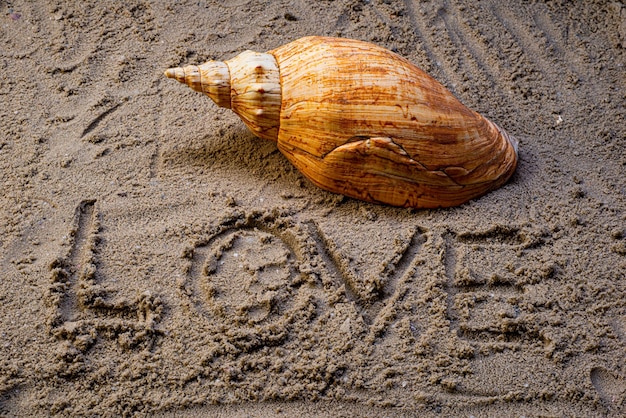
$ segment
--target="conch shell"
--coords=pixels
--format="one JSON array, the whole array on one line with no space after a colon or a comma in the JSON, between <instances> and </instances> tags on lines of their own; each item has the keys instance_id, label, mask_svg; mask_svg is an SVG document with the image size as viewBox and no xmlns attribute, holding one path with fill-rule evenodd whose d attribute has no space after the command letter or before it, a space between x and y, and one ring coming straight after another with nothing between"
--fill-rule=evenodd
<instances>
[{"instance_id":1,"label":"conch shell","mask_svg":"<svg viewBox=\"0 0 626 418\"><path fill-rule=\"evenodd\" d=\"M210 61L198 66L168 69L165 74L210 97L217 105L232 109L256 136L277 142L278 148L306 177L321 188L362 200L404 207L431 208L457 206L505 184L514 171L517 163L517 141L494 123L464 106L441 84L405 59L381 47L357 40L323 37L305 37L265 53L246 51L226 62Z\"/></svg>"}]
</instances>

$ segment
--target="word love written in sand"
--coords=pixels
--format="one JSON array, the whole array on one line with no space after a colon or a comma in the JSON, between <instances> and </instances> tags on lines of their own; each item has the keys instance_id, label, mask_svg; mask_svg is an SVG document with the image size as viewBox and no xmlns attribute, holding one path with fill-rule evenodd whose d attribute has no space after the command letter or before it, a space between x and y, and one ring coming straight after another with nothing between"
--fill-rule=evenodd
<instances>
[{"instance_id":1,"label":"word love written in sand","mask_svg":"<svg viewBox=\"0 0 626 418\"><path fill-rule=\"evenodd\" d=\"M339 331L358 333L359 328L369 339L384 338L384 329L389 326L389 311L399 318L407 304L407 292L434 277L434 289L446 295L445 319L451 332L479 345L489 344L490 340L514 344L519 340L527 317L521 309L523 292L511 268L501 261L518 259L527 252L543 246L542 238L518 229L497 227L481 233L455 233L447 230L433 231L418 227L407 233L374 280L368 283L351 267L350 261L331 238L314 222L298 222L291 218L256 212L250 214L236 213L211 224L204 238L182 251L186 265L178 283L182 294L206 322L227 325L255 335L259 344L279 343L285 338L284 327L312 303L337 306L343 304L351 307L352 312L339 324ZM85 349L96 343L96 335L112 337L122 345L132 347L160 335L158 324L162 319L162 300L147 290L133 301L119 296L95 273L106 259L98 259L100 224L95 201L84 201L77 208L71 235L73 240L69 253L52 263L51 310L48 319L53 334L62 339L71 340ZM417 334L421 325L412 321L409 328ZM504 314L496 317L488 316L495 307Z\"/></svg>"}]
</instances>

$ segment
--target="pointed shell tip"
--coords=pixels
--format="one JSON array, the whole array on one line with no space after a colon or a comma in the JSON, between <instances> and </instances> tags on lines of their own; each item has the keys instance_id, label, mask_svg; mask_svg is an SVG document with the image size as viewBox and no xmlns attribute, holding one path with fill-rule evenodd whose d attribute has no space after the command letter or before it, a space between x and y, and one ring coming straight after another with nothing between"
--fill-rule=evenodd
<instances>
[{"instance_id":1,"label":"pointed shell tip","mask_svg":"<svg viewBox=\"0 0 626 418\"><path fill-rule=\"evenodd\" d=\"M164 75L169 78L175 78L176 70L176 68L170 68L166 70L165 69Z\"/></svg>"}]
</instances>

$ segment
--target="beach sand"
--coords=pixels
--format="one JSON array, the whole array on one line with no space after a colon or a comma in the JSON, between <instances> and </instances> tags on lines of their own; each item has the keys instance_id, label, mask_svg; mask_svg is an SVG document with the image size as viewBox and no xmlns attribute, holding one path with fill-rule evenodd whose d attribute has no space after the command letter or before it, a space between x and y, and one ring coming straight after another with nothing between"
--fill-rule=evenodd
<instances>
[{"instance_id":1,"label":"beach sand","mask_svg":"<svg viewBox=\"0 0 626 418\"><path fill-rule=\"evenodd\" d=\"M622 416L626 415L626 5L617 1L542 2L373 0L367 1L243 0L171 1L0 1L0 190L0 416L233 416L237 417ZM456 208L433 210L401 209L357 201L316 188L287 161L273 142L254 137L235 114L162 74L167 67L231 58L244 50L266 51L306 35L338 36L365 40L397 52L431 74L466 105L494 121L519 140L519 168L504 187Z\"/></svg>"}]
</instances>

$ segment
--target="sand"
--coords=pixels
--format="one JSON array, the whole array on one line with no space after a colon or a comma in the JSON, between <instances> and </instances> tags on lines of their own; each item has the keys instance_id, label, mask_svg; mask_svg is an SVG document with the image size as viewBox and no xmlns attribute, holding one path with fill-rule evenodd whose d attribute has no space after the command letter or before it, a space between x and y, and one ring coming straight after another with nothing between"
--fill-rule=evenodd
<instances>
[{"instance_id":1,"label":"sand","mask_svg":"<svg viewBox=\"0 0 626 418\"><path fill-rule=\"evenodd\" d=\"M0 2L0 188L0 414L7 416L386 416L623 416L626 412L626 5L615 1L549 2L340 0L332 1L268 0L19 2ZM294 169L270 141L255 138L232 112L217 107L207 98L162 75L169 66L230 58L246 49L264 51L309 34L363 39L393 50L429 72L468 106L502 126L520 141L519 170L503 188L456 208L435 210L401 209L361 202L320 190Z\"/></svg>"}]
</instances>

